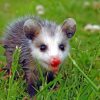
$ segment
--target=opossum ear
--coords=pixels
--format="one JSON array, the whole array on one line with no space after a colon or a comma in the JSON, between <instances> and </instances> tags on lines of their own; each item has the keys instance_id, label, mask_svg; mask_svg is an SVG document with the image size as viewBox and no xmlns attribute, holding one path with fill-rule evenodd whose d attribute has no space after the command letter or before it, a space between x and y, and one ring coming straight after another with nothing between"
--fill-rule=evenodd
<instances>
[{"instance_id":1,"label":"opossum ear","mask_svg":"<svg viewBox=\"0 0 100 100\"><path fill-rule=\"evenodd\" d=\"M70 18L66 19L68 20L65 20L61 28L62 28L62 32L63 32L68 36L66 37L71 38L74 34L76 30L76 21L74 19Z\"/></svg>"},{"instance_id":2,"label":"opossum ear","mask_svg":"<svg viewBox=\"0 0 100 100\"><path fill-rule=\"evenodd\" d=\"M41 25L37 22L31 19L29 19L25 21L23 28L25 35L27 38L32 40L39 34L41 29Z\"/></svg>"}]
</instances>

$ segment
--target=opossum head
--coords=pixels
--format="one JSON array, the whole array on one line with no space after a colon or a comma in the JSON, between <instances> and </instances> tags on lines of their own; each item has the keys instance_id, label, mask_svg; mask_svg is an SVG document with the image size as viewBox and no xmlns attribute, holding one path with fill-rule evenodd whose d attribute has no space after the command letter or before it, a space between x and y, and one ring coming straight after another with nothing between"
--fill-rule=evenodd
<instances>
[{"instance_id":1,"label":"opossum head","mask_svg":"<svg viewBox=\"0 0 100 100\"><path fill-rule=\"evenodd\" d=\"M69 50L69 42L68 44L69 39L73 36L76 30L76 23L74 19L70 18L69 18L62 23L64 24L58 25L53 22L51 22L44 20L46 21L37 21L32 19L28 19L24 24L23 28L26 36L29 39L30 43L31 53L34 59L36 59L40 62L42 66L48 70L52 71L53 72L57 72L59 70L59 66L63 61L68 54Z\"/></svg>"}]
</instances>

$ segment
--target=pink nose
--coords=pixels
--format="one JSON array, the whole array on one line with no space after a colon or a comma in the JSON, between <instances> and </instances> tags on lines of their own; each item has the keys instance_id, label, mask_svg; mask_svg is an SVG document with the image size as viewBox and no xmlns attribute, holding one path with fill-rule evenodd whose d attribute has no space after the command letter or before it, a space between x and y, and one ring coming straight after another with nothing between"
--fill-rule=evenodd
<instances>
[{"instance_id":1,"label":"pink nose","mask_svg":"<svg viewBox=\"0 0 100 100\"><path fill-rule=\"evenodd\" d=\"M50 62L51 66L53 67L57 67L61 62L59 58L57 57L53 57Z\"/></svg>"}]
</instances>

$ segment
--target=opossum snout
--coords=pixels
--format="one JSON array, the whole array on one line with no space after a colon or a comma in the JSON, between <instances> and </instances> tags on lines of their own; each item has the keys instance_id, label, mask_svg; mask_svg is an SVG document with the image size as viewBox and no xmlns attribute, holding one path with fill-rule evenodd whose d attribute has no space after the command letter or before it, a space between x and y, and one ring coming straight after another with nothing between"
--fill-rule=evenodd
<instances>
[{"instance_id":1,"label":"opossum snout","mask_svg":"<svg viewBox=\"0 0 100 100\"><path fill-rule=\"evenodd\" d=\"M61 62L60 58L58 57L52 57L50 61L51 66L53 67L57 67Z\"/></svg>"}]
</instances>

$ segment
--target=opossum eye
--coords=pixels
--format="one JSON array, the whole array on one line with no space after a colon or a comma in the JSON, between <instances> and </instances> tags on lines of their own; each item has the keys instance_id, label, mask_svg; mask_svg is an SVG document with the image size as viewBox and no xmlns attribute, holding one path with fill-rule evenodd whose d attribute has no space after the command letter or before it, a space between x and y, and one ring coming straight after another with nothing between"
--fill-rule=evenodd
<instances>
[{"instance_id":1,"label":"opossum eye","mask_svg":"<svg viewBox=\"0 0 100 100\"><path fill-rule=\"evenodd\" d=\"M60 50L63 51L65 50L65 45L64 44L60 44L59 47Z\"/></svg>"},{"instance_id":2,"label":"opossum eye","mask_svg":"<svg viewBox=\"0 0 100 100\"><path fill-rule=\"evenodd\" d=\"M43 44L41 44L40 47L40 51L45 52L47 49L47 45Z\"/></svg>"}]
</instances>

